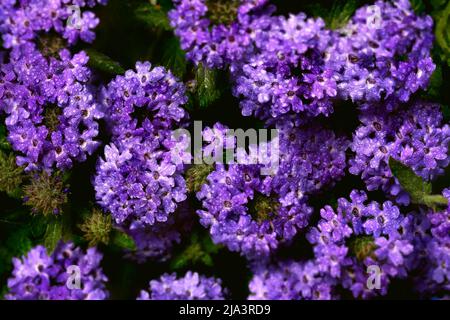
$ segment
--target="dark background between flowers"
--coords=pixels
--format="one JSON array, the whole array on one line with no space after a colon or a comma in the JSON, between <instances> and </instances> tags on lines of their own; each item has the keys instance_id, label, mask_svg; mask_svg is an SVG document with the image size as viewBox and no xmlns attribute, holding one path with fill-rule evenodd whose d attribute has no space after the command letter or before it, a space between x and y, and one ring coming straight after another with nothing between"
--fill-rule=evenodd
<instances>
[{"instance_id":1,"label":"dark background between flowers","mask_svg":"<svg viewBox=\"0 0 450 320\"><path fill-rule=\"evenodd\" d=\"M166 14L172 6L171 0L158 0L156 6L148 0L109 0L108 6L94 9L101 21L96 30L96 40L91 46L80 45L72 51L89 50L91 67L97 72L97 81L106 83L116 75L134 67L136 61L150 61L154 65L162 65L168 68L186 83L197 79L197 87L189 93L190 101L187 107L191 120L202 120L205 127L219 121L233 128L260 128L263 124L254 118L241 116L237 101L232 95L226 72L199 71L185 60L184 54L169 25ZM231 299L245 299L248 294L247 284L251 276L245 259L211 243L206 229L196 223L191 233L184 236L183 240L175 249L171 259L163 262L151 262L139 264L123 257L123 247L115 242L108 245L98 245L104 256L102 266L109 279L107 286L113 299L135 299L141 289L146 289L150 280L158 277L165 272L184 272L189 269L221 278L225 287L229 289ZM40 215L33 215L29 207L23 205L20 189L14 198L0 191L0 296L6 292L6 282L12 269L11 258L25 254L34 245L54 242L59 236L87 248L87 242L78 226L95 208L95 195L91 182L98 156L102 154L103 148L99 150L84 163L78 164L66 174L65 180L70 186L69 200L64 211L64 228L56 232L49 232L48 225L61 222L52 217L46 218ZM433 57L437 67L428 90L419 94L424 98L442 104L446 121L449 122L450 88L450 6L448 0L411 0L416 12L431 14L435 21L445 25L443 34L437 31ZM311 16L321 16L330 28L340 27L348 20L357 8L372 1L352 0L347 1L331 0L305 1L290 0L273 0L280 14L304 12ZM334 188L312 198L311 202L315 209L314 219L318 218L319 209L325 205L335 203L337 198L348 195L352 189L365 189L363 182L357 176L347 175ZM351 103L335 107L335 113L324 121L336 131L350 136L358 124L356 109ZM280 258L307 258L312 256L311 248L301 233L290 247L282 248L278 254ZM398 281L393 283L386 298L395 299L416 298L407 281ZM450 180L450 167L445 174L432 184L434 190L439 193ZM0 152L7 154L11 152L5 137L5 129L0 125ZM368 195L375 200L381 200L385 197L380 192L372 192ZM192 193L190 199L193 214L198 205ZM105 145L110 141L103 129L101 139ZM0 179L6 173L0 163Z\"/></svg>"}]
</instances>

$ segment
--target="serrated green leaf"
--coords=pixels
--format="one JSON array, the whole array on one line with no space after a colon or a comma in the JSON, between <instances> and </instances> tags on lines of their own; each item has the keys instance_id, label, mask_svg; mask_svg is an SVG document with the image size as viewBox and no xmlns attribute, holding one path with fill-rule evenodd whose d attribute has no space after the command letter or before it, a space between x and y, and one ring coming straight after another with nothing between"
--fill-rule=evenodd
<instances>
[{"instance_id":1,"label":"serrated green leaf","mask_svg":"<svg viewBox=\"0 0 450 320\"><path fill-rule=\"evenodd\" d=\"M120 65L120 64L112 59L106 55L93 49L85 49L89 57L88 65L92 68L108 74L115 75L119 75L124 73L125 71Z\"/></svg>"},{"instance_id":2,"label":"serrated green leaf","mask_svg":"<svg viewBox=\"0 0 450 320\"><path fill-rule=\"evenodd\" d=\"M47 249L48 253L51 254L60 240L63 238L63 225L62 220L57 218L52 218L54 219L49 219L44 237L44 245Z\"/></svg>"},{"instance_id":3,"label":"serrated green leaf","mask_svg":"<svg viewBox=\"0 0 450 320\"><path fill-rule=\"evenodd\" d=\"M170 32L171 28L167 15L167 13L159 6L148 3L147 4L143 4L139 6L135 9L135 15L137 19L145 23L152 28L158 28Z\"/></svg>"},{"instance_id":4,"label":"serrated green leaf","mask_svg":"<svg viewBox=\"0 0 450 320\"><path fill-rule=\"evenodd\" d=\"M431 184L423 181L421 177L417 176L412 169L400 162L390 157L389 162L389 166L392 173L397 179L405 191L407 191L411 196L413 202L420 203L425 195L431 194Z\"/></svg>"},{"instance_id":5,"label":"serrated green leaf","mask_svg":"<svg viewBox=\"0 0 450 320\"><path fill-rule=\"evenodd\" d=\"M165 43L164 50L162 58L163 65L168 69L172 71L178 78L182 79L186 72L187 65L184 51L180 47L179 41L176 37L172 37Z\"/></svg>"},{"instance_id":6,"label":"serrated green leaf","mask_svg":"<svg viewBox=\"0 0 450 320\"><path fill-rule=\"evenodd\" d=\"M196 73L196 90L198 101L200 108L205 108L210 105L220 97L221 93L217 86L218 74L217 70L212 70L200 64L197 68Z\"/></svg>"},{"instance_id":7,"label":"serrated green leaf","mask_svg":"<svg viewBox=\"0 0 450 320\"><path fill-rule=\"evenodd\" d=\"M132 251L136 250L136 245L134 241L130 236L125 233L118 230L114 230L112 233L111 238L111 243L120 248L125 249L132 250Z\"/></svg>"}]
</instances>

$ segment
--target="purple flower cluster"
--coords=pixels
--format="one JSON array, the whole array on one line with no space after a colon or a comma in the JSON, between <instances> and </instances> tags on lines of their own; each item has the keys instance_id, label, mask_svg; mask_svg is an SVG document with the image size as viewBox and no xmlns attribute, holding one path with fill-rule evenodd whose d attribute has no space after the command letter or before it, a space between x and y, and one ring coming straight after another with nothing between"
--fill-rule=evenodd
<instances>
[{"instance_id":1,"label":"purple flower cluster","mask_svg":"<svg viewBox=\"0 0 450 320\"><path fill-rule=\"evenodd\" d=\"M187 51L187 58L197 64L201 63L211 68L222 68L233 62L240 60L251 51L251 44L265 28L270 27L270 18L266 17L274 10L271 6L266 6L268 0L207 1L203 0L174 0L176 8L169 12L170 22L180 40L182 48ZM225 21L214 21L215 16L234 19L229 24Z\"/></svg>"},{"instance_id":2,"label":"purple flower cluster","mask_svg":"<svg viewBox=\"0 0 450 320\"><path fill-rule=\"evenodd\" d=\"M328 300L336 298L334 287L336 280L321 271L314 261L300 262L289 261L276 264L278 265L260 266L254 271L253 277L249 284L250 295L248 300Z\"/></svg>"},{"instance_id":3,"label":"purple flower cluster","mask_svg":"<svg viewBox=\"0 0 450 320\"><path fill-rule=\"evenodd\" d=\"M417 276L415 280L417 290L426 296L449 292L450 288L450 193L450 189L445 189L442 194L449 202L449 206L442 211L422 210L419 212L413 212L409 229L412 235L411 237L417 252L415 259L411 262L420 272L420 276Z\"/></svg>"},{"instance_id":4,"label":"purple flower cluster","mask_svg":"<svg viewBox=\"0 0 450 320\"><path fill-rule=\"evenodd\" d=\"M432 103L417 101L406 109L399 110L394 114L386 114L379 109L361 114L360 118L361 124L354 134L351 149L355 152L355 156L349 160L350 173L361 176L366 183L368 190L375 190L380 188L389 195L396 197L398 203L405 204L409 203L409 195L403 191L399 183L392 175L388 162L390 157L401 162L410 167L420 176L426 180L430 180L443 173L444 169L450 162L448 155L448 146L450 142L450 126L443 122L440 106Z\"/></svg>"},{"instance_id":5,"label":"purple flower cluster","mask_svg":"<svg viewBox=\"0 0 450 320\"><path fill-rule=\"evenodd\" d=\"M295 199L290 203L283 203L279 200L284 196L272 185L270 176L261 176L261 165L232 165L217 164L215 170L208 176L207 181L197 195L198 199L202 201L203 210L197 210L201 224L209 229L214 242L224 244L231 250L240 252L250 258L265 257L282 243L291 240L296 234L298 230L306 227L312 209L305 204L305 199Z\"/></svg>"},{"instance_id":6,"label":"purple flower cluster","mask_svg":"<svg viewBox=\"0 0 450 320\"><path fill-rule=\"evenodd\" d=\"M241 102L242 114L248 116L253 114L259 118L274 121L287 114L305 114L309 116L316 116L320 114L328 115L333 111L331 98L337 95L335 71L326 64L326 51L332 39L330 31L326 30L324 20L307 18L305 14L290 15L289 18L281 17L272 18L271 28L263 38L256 41L257 53L250 55L246 61L234 69L232 76L234 80L234 95L242 98Z\"/></svg>"},{"instance_id":7,"label":"purple flower cluster","mask_svg":"<svg viewBox=\"0 0 450 320\"><path fill-rule=\"evenodd\" d=\"M153 225L158 222L165 222L171 213L175 212L177 205L186 199L186 184L182 175L183 167L174 163L170 149L175 147L170 131L156 130L148 119L144 121L142 130L136 130L133 135L123 140L115 140L109 145L105 147L105 158L98 161L97 172L94 183L98 202L103 208L111 213L116 223L131 229L135 229Z\"/></svg>"},{"instance_id":8,"label":"purple flower cluster","mask_svg":"<svg viewBox=\"0 0 450 320\"><path fill-rule=\"evenodd\" d=\"M11 277L8 281L9 292L5 295L5 299L16 300L102 300L108 298L108 292L105 287L107 279L103 273L100 264L103 256L94 248L89 248L86 253L71 243L66 243L60 242L52 254L48 255L44 246L38 246L30 250L27 255L21 258L23 259L13 258L14 269ZM79 282L73 280L76 276Z\"/></svg>"},{"instance_id":9,"label":"purple flower cluster","mask_svg":"<svg viewBox=\"0 0 450 320\"><path fill-rule=\"evenodd\" d=\"M118 76L109 83L106 87L102 89L101 96L102 103L106 113L106 116L115 139L123 140L123 135L129 135L136 131L140 130L147 119L152 121L153 125L161 129L169 129L175 124L179 123L187 116L182 106L187 103L187 98L184 85L169 71L162 67L152 67L149 62L136 62L136 71L132 70L127 70L124 76Z\"/></svg>"},{"instance_id":10,"label":"purple flower cluster","mask_svg":"<svg viewBox=\"0 0 450 320\"><path fill-rule=\"evenodd\" d=\"M235 18L229 26L220 25L209 28L211 21L204 16L210 11L214 11L214 5L198 0L183 0L176 3L176 8L169 15L176 34L180 37L183 49L187 50L187 58L196 63L203 63L210 67L229 67L232 75L234 95L241 99L240 103L243 115L254 115L270 123L287 117L297 122L301 118L328 115L333 112L333 99L350 99L360 104L362 109L367 108L367 102L383 102L388 110L394 109L401 102L407 102L412 94L426 87L435 67L430 55L433 39L433 22L430 16L418 16L412 10L409 1L403 0L394 3L378 1L373 5L360 8L345 27L335 31L327 30L322 19L309 18L303 13L286 17L273 15L274 8L263 1L254 1L242 10L247 1L242 1Z\"/></svg>"},{"instance_id":11,"label":"purple flower cluster","mask_svg":"<svg viewBox=\"0 0 450 320\"><path fill-rule=\"evenodd\" d=\"M81 12L79 8L92 7L98 4L106 5L107 0L29 0L22 1L13 0L1 1L0 8L0 29L3 39L3 46L6 48L11 48L22 44L34 40L40 32L47 32L54 31L67 40L69 44L75 44L79 38L86 42L91 42L95 39L95 34L92 30L98 25L99 19L90 11Z\"/></svg>"},{"instance_id":12,"label":"purple flower cluster","mask_svg":"<svg viewBox=\"0 0 450 320\"><path fill-rule=\"evenodd\" d=\"M220 279L210 278L206 277L195 272L188 271L183 277L177 278L176 274L163 274L159 280L151 280L149 286L150 286L149 291L142 290L137 300L224 300L225 291L222 287Z\"/></svg>"},{"instance_id":13,"label":"purple flower cluster","mask_svg":"<svg viewBox=\"0 0 450 320\"><path fill-rule=\"evenodd\" d=\"M10 52L9 60L1 65L0 78L0 109L7 113L6 124L9 132L8 138L14 150L18 152L17 161L18 165L25 165L27 171L44 169L49 170L56 168L63 170L71 167L75 161L84 161L88 155L92 154L100 143L95 140L99 131L97 122L103 115L95 101L95 92L88 84L90 77L90 71L86 66L89 58L83 51L72 56L67 49L59 50L59 56L47 58L42 55L31 42L16 47Z\"/></svg>"},{"instance_id":14,"label":"purple flower cluster","mask_svg":"<svg viewBox=\"0 0 450 320\"><path fill-rule=\"evenodd\" d=\"M179 204L175 213L170 215L166 222L157 222L153 225L142 228L130 230L125 230L133 239L136 245L136 250L128 252L127 256L139 263L143 263L150 259L164 261L168 259L171 255L173 247L181 242L183 235L189 232L192 227L192 216L189 210L190 209L186 202L184 202Z\"/></svg>"},{"instance_id":15,"label":"purple flower cluster","mask_svg":"<svg viewBox=\"0 0 450 320\"><path fill-rule=\"evenodd\" d=\"M435 66L430 56L433 40L433 19L428 16L416 16L408 0L392 1L378 1L373 5L365 6L357 10L350 22L336 33L334 43L327 51L330 59L330 63L338 73L337 82L339 96L345 99L349 98L355 102L377 102L382 101L388 109L394 108L398 101L407 102L412 94L421 89L425 89L434 70Z\"/></svg>"},{"instance_id":16,"label":"purple flower cluster","mask_svg":"<svg viewBox=\"0 0 450 320\"><path fill-rule=\"evenodd\" d=\"M284 194L282 201L288 203L297 198L302 198L304 194L311 194L323 191L326 187L330 187L345 175L346 164L346 151L349 146L349 141L343 137L337 137L333 131L316 124L310 124L310 125L298 128L288 126L280 129L280 165L273 182L275 188L280 190L280 193Z\"/></svg>"},{"instance_id":17,"label":"purple flower cluster","mask_svg":"<svg viewBox=\"0 0 450 320\"><path fill-rule=\"evenodd\" d=\"M313 229L307 235L308 240L313 244L315 259L320 271L325 273L336 279L342 287L351 290L354 296L366 298L378 294L386 294L391 279L406 277L408 267L407 259L413 252L414 247L409 237L402 227L409 219L401 214L399 208L388 201L381 205L376 202L367 202L366 192L353 190L350 195L350 201L344 198L338 200L337 211L328 205L320 211L321 219ZM371 290L367 272L372 272L370 268L374 268L373 272L379 271L379 280L377 290Z\"/></svg>"},{"instance_id":18,"label":"purple flower cluster","mask_svg":"<svg viewBox=\"0 0 450 320\"><path fill-rule=\"evenodd\" d=\"M138 247L137 258L142 261L150 257L164 256L173 244L180 241L180 233L173 225L178 225L172 216L178 207L187 197L186 183L183 176L184 168L183 159L191 156L184 152L184 136L176 137L171 134L176 124L183 126L186 114L182 107L187 101L184 85L169 72L161 67L152 68L149 62L137 62L136 71L128 70L124 76L117 76L102 90L101 98L112 137L112 143L105 147L105 158L98 161L96 176L93 181L98 202L106 211L110 212L116 223L134 238ZM177 155L174 150L180 151Z\"/></svg>"}]
</instances>

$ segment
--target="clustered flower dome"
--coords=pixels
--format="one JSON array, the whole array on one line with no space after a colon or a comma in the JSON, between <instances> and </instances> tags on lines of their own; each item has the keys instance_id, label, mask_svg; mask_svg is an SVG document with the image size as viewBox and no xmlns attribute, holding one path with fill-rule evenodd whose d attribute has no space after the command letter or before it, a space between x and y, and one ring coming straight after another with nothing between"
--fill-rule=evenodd
<instances>
[{"instance_id":1,"label":"clustered flower dome","mask_svg":"<svg viewBox=\"0 0 450 320\"><path fill-rule=\"evenodd\" d=\"M393 176L389 166L389 157L397 160L412 168L414 172L426 180L431 180L444 173L444 168L448 166L450 159L448 155L450 139L450 126L443 121L440 105L422 101L417 101L393 114L387 114L381 111L366 112L360 115L361 124L354 134L351 149L356 155L349 160L349 169L350 173L361 176L366 183L368 190L382 189L386 193L395 197L399 203L409 204L409 195L403 191L398 181Z\"/></svg>"},{"instance_id":2,"label":"clustered flower dome","mask_svg":"<svg viewBox=\"0 0 450 320\"><path fill-rule=\"evenodd\" d=\"M234 68L232 75L235 83L233 93L241 99L242 114L247 116L254 115L259 118L272 122L287 114L305 114L312 117L321 114L328 115L333 111L331 99L337 95L337 91L335 71L326 64L326 50L330 46L332 38L331 32L325 29L325 22L321 19L308 18L304 13L292 15L287 18L283 17L274 17L271 22L271 29L256 42L257 53L250 55L242 64Z\"/></svg>"},{"instance_id":3,"label":"clustered flower dome","mask_svg":"<svg viewBox=\"0 0 450 320\"><path fill-rule=\"evenodd\" d=\"M336 281L332 277L321 271L315 261L310 260L305 262L285 261L280 262L274 265L261 265L255 268L249 287L250 294L248 300L328 300L337 298L334 289Z\"/></svg>"},{"instance_id":4,"label":"clustered flower dome","mask_svg":"<svg viewBox=\"0 0 450 320\"><path fill-rule=\"evenodd\" d=\"M180 38L181 46L186 52L186 58L197 64L203 64L212 68L223 68L236 61L240 60L252 50L251 45L263 30L269 28L271 20L268 15L274 10L273 6L267 6L268 0L240 0L232 1L220 0L216 1L196 0L175 0L175 9L171 10L168 15L175 34Z\"/></svg>"},{"instance_id":5,"label":"clustered flower dome","mask_svg":"<svg viewBox=\"0 0 450 320\"><path fill-rule=\"evenodd\" d=\"M326 206L320 211L321 219L311 230L307 236L314 249L315 258L321 272L325 273L336 279L342 287L351 291L355 298L361 297L366 298L378 294L386 295L390 281L394 278L406 278L408 267L408 257L414 254L414 247L407 233L404 228L404 224L408 222L408 218L400 212L399 208L389 201L380 204L374 201L368 202L367 194L363 191L353 190L350 195L350 201L345 198L339 198L336 211L330 206ZM367 285L368 281L367 273L370 267L375 267L373 272L379 272L380 276L379 287L374 291Z\"/></svg>"},{"instance_id":6,"label":"clustered flower dome","mask_svg":"<svg viewBox=\"0 0 450 320\"><path fill-rule=\"evenodd\" d=\"M185 167L182 160L190 157L183 149L184 136L175 137L171 130L184 125L187 116L182 106L187 102L184 85L163 67L152 67L149 62L137 62L135 70L127 70L124 76L118 76L102 89L101 98L112 137L111 143L105 147L105 158L98 161L97 171L93 181L98 203L103 209L111 214L116 224L132 236L136 242L138 251L134 255L138 261L144 261L148 258L164 258L174 243L180 242L180 232L174 229L174 225L179 226L172 216L187 197L186 183L183 175ZM176 219L186 220L179 215ZM176 154L174 150L181 151Z\"/></svg>"},{"instance_id":7,"label":"clustered flower dome","mask_svg":"<svg viewBox=\"0 0 450 320\"><path fill-rule=\"evenodd\" d=\"M184 120L187 116L185 111L182 106L187 103L187 98L184 85L169 71L162 67L152 67L151 63L147 62L136 62L136 70L130 70L126 71L124 76L118 76L109 83L106 87L102 89L101 100L114 138L121 139L124 133L129 133L134 130L139 130L146 119L150 120L157 127L163 129L170 129Z\"/></svg>"},{"instance_id":8,"label":"clustered flower dome","mask_svg":"<svg viewBox=\"0 0 450 320\"><path fill-rule=\"evenodd\" d=\"M433 22L430 16L419 16L415 14L408 0L392 1L376 1L374 5L369 5L358 9L348 24L338 31L332 45L327 51L331 64L338 73L337 82L339 96L345 99L350 99L355 102L382 102L389 109L393 109L398 102L407 102L414 93L420 89L425 89L434 70L435 66L430 55L433 42Z\"/></svg>"},{"instance_id":9,"label":"clustered flower dome","mask_svg":"<svg viewBox=\"0 0 450 320\"><path fill-rule=\"evenodd\" d=\"M71 243L65 243L61 241L57 246L52 254L49 255L43 246L38 246L33 248L24 256L20 259L14 257L13 262L14 268L12 272L12 277L8 279L8 285L9 291L4 297L9 300L100 300L107 299L109 294L105 286L108 279L104 274L100 266L102 255L94 248L90 248L85 252ZM80 278L74 282L70 277L76 272L80 272L75 275ZM79 288L75 287L79 284Z\"/></svg>"},{"instance_id":10,"label":"clustered flower dome","mask_svg":"<svg viewBox=\"0 0 450 320\"><path fill-rule=\"evenodd\" d=\"M95 38L95 34L92 30L98 25L99 20L92 11L85 11L81 12L80 8L93 7L98 4L105 5L108 0L29 0L23 1L13 0L3 1L0 5L0 31L2 35L4 48L10 48L34 40L40 32L47 32L54 31L64 38L70 44L74 44L79 39L91 43Z\"/></svg>"},{"instance_id":11,"label":"clustered flower dome","mask_svg":"<svg viewBox=\"0 0 450 320\"><path fill-rule=\"evenodd\" d=\"M289 126L279 127L280 161L279 167L273 182L274 188L279 189L284 196L282 201L290 202L294 199L301 198L306 194L315 194L327 188L331 187L345 175L345 170L347 167L347 157L346 152L349 147L350 143L345 137L336 135L333 131L318 124L313 124L299 128Z\"/></svg>"},{"instance_id":12,"label":"clustered flower dome","mask_svg":"<svg viewBox=\"0 0 450 320\"><path fill-rule=\"evenodd\" d=\"M189 271L182 277L178 278L176 274L165 274L160 277L160 279L150 281L149 287L149 291L142 290L137 300L223 300L226 294L226 290L222 288L221 280L211 277L207 277L194 272Z\"/></svg>"},{"instance_id":13,"label":"clustered flower dome","mask_svg":"<svg viewBox=\"0 0 450 320\"><path fill-rule=\"evenodd\" d=\"M0 115L12 150L0 151L0 171L12 168L8 179L8 194L23 190L25 203L34 212L65 214L63 207L71 205L77 197L71 197L61 175L96 152L103 139L105 146L90 174L96 201L105 214L95 230L88 222L80 227L107 246L133 239L136 250L126 250L125 256L143 264L149 260L168 263L174 271L172 254L192 263L205 263L200 270L217 267L215 254L231 251L227 256L245 260L251 273L248 299L310 300L343 298L368 299L388 295L396 284L406 280L419 298L446 297L450 289L450 191L440 183L425 186L421 200L391 167L391 163L401 163L426 183L445 177L449 164L450 127L439 105L431 102L420 90L426 90L436 66L430 55L434 42L432 17L414 12L408 0L380 1L359 8L344 26L332 31L321 18L300 13L279 16L269 0L174 0L168 18L192 68L183 75L188 82L195 68L217 69L228 73L230 85L216 91L231 91L221 97L234 101L247 121L260 128L277 129L278 136L241 147L239 139L227 134L228 128L209 115L226 114L232 106L216 103L221 112L198 109L203 94L224 78L204 79L203 88L188 93L184 84L170 70L145 61L109 81L89 69L87 52L70 52L78 41L93 42L99 19L88 9L107 0L7 0L0 3L0 32L4 49L0 54ZM73 244L60 241L52 254L39 244L21 258L14 258L6 299L108 299L107 280L100 266L102 255L93 247L84 252ZM182 275L165 273L139 294L139 300L218 300L230 297L221 280L190 271ZM202 144L189 141L188 102L195 112L213 125L202 130ZM183 236L191 234L205 236L205 242L192 240L194 254L183 250ZM75 266L81 271L80 288L70 288L68 268ZM355 111L354 123L335 123ZM100 121L105 124L105 135L100 134ZM236 158L228 159L230 148ZM84 10L76 20L78 7ZM185 147L194 147L193 156Z\"/></svg>"},{"instance_id":14,"label":"clustered flower dome","mask_svg":"<svg viewBox=\"0 0 450 320\"><path fill-rule=\"evenodd\" d=\"M88 60L87 55L83 52L73 55L67 49L62 49L57 57L45 58L32 43L27 43L14 48L10 54L9 60L1 65L0 94L1 100L0 107L6 114L6 126L8 130L8 139L17 154L17 164L25 166L27 171L38 170L68 169L72 167L74 162L80 162L85 161L87 156L93 153L100 143L96 140L99 132L98 121L103 115L95 100L95 91L89 86L90 72L86 65Z\"/></svg>"}]
</instances>

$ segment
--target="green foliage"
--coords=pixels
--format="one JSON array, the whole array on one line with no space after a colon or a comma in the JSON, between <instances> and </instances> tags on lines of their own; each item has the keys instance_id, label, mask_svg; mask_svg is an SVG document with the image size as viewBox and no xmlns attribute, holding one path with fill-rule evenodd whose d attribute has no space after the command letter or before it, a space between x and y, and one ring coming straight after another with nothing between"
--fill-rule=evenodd
<instances>
[{"instance_id":1,"label":"green foliage","mask_svg":"<svg viewBox=\"0 0 450 320\"><path fill-rule=\"evenodd\" d=\"M160 5L154 5L150 3L146 3L138 6L135 10L135 15L137 19L145 23L150 27L159 29L167 31L172 30L166 13Z\"/></svg>"},{"instance_id":2,"label":"green foliage","mask_svg":"<svg viewBox=\"0 0 450 320\"><path fill-rule=\"evenodd\" d=\"M44 245L47 249L47 251L50 255L52 253L58 243L63 237L63 226L62 219L52 218L54 219L49 219L44 237Z\"/></svg>"},{"instance_id":3,"label":"green foliage","mask_svg":"<svg viewBox=\"0 0 450 320\"><path fill-rule=\"evenodd\" d=\"M83 234L84 239L87 240L90 246L95 246L101 243L106 245L109 243L110 235L112 228L112 220L110 214L104 214L98 209L94 209L91 215L86 218L83 223L79 227Z\"/></svg>"},{"instance_id":4,"label":"green foliage","mask_svg":"<svg viewBox=\"0 0 450 320\"><path fill-rule=\"evenodd\" d=\"M31 207L34 213L40 213L46 216L49 216L53 214L60 214L63 210L63 206L67 204L68 199L66 190L67 186L64 182L65 178L62 174L56 173L51 175L45 172L43 172L38 175L34 176L27 185L25 185L23 189L24 197L26 200L26 205Z\"/></svg>"},{"instance_id":5,"label":"green foliage","mask_svg":"<svg viewBox=\"0 0 450 320\"><path fill-rule=\"evenodd\" d=\"M189 168L186 173L186 180L188 192L193 193L200 191L202 185L205 183L207 178L209 174L213 171L214 167L213 165L203 164L196 164Z\"/></svg>"},{"instance_id":6,"label":"green foliage","mask_svg":"<svg viewBox=\"0 0 450 320\"><path fill-rule=\"evenodd\" d=\"M11 147L8 141L7 140L7 134L5 125L1 124L0 125L0 150L7 151L11 150Z\"/></svg>"},{"instance_id":7,"label":"green foliage","mask_svg":"<svg viewBox=\"0 0 450 320\"><path fill-rule=\"evenodd\" d=\"M171 269L175 270L185 268L189 266L195 266L199 264L202 264L209 267L213 266L213 256L219 252L220 247L214 244L208 234L201 235L201 236L197 233L193 233L191 237L189 245L180 253L173 258L171 262Z\"/></svg>"},{"instance_id":8,"label":"green foliage","mask_svg":"<svg viewBox=\"0 0 450 320\"><path fill-rule=\"evenodd\" d=\"M16 199L21 198L22 192L20 188L24 178L23 168L16 165L16 160L14 154L10 153L6 153L0 150L0 191L5 193L9 196Z\"/></svg>"},{"instance_id":9,"label":"green foliage","mask_svg":"<svg viewBox=\"0 0 450 320\"><path fill-rule=\"evenodd\" d=\"M349 0L347 1L334 1L331 8L325 8L317 3L312 5L312 11L314 16L323 18L328 28L335 30L345 26L348 22L356 10L359 6L358 0Z\"/></svg>"},{"instance_id":10,"label":"green foliage","mask_svg":"<svg viewBox=\"0 0 450 320\"><path fill-rule=\"evenodd\" d=\"M127 249L132 251L136 251L136 246L134 240L129 236L127 234L116 229L114 229L111 235L111 243L116 246L122 249Z\"/></svg>"},{"instance_id":11,"label":"green foliage","mask_svg":"<svg viewBox=\"0 0 450 320\"><path fill-rule=\"evenodd\" d=\"M436 42L439 46L442 51L442 60L446 62L450 67L450 1L448 1L445 7L441 10L437 10L434 16L435 22L436 27L435 28ZM443 1L435 1L435 9L443 5Z\"/></svg>"},{"instance_id":12,"label":"green foliage","mask_svg":"<svg viewBox=\"0 0 450 320\"><path fill-rule=\"evenodd\" d=\"M403 189L410 194L412 203L425 205L432 208L436 208L438 206L447 206L447 199L440 195L432 195L432 187L431 183L423 181L421 177L417 176L412 169L400 162L390 157L389 161L389 165L393 175L397 178Z\"/></svg>"},{"instance_id":13,"label":"green foliage","mask_svg":"<svg viewBox=\"0 0 450 320\"><path fill-rule=\"evenodd\" d=\"M212 70L200 64L196 70L196 74L195 78L196 82L195 91L198 102L200 108L206 108L221 97L221 93L217 85L218 79L218 73L216 70Z\"/></svg>"},{"instance_id":14,"label":"green foliage","mask_svg":"<svg viewBox=\"0 0 450 320\"><path fill-rule=\"evenodd\" d=\"M112 75L117 75L124 74L125 71L118 62L114 61L106 55L93 49L85 49L89 57L88 65L92 68L105 73Z\"/></svg>"},{"instance_id":15,"label":"green foliage","mask_svg":"<svg viewBox=\"0 0 450 320\"><path fill-rule=\"evenodd\" d=\"M187 68L187 63L185 58L185 54L183 50L181 50L179 40L175 37L170 37L166 42L163 49L163 53L162 60L163 64L167 69L172 71L174 75L181 79L183 78L186 72Z\"/></svg>"}]
</instances>

